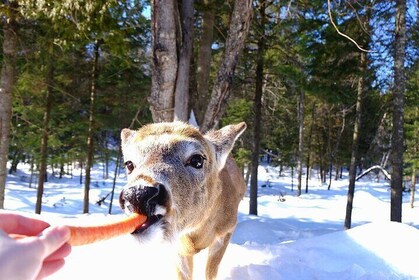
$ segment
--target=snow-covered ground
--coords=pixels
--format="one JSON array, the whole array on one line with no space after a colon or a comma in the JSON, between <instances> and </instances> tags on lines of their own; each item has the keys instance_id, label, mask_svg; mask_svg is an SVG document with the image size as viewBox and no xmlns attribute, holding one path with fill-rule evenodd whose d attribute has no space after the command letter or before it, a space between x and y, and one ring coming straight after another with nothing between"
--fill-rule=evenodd
<instances>
[{"instance_id":1,"label":"snow-covered ground","mask_svg":"<svg viewBox=\"0 0 419 280\"><path fill-rule=\"evenodd\" d=\"M352 230L343 231L348 178L332 182L331 190L327 191L327 185L322 185L314 174L309 182L309 191L296 198L295 179L292 192L290 175L287 169L280 177L276 168L269 166L259 166L259 179L258 216L248 216L249 201L248 194L240 205L237 228L220 267L219 279L251 280L268 279L419 279L419 202L413 210L409 206L409 195L405 192L403 200L403 223L390 223L390 198L389 183L385 181L378 182L366 177L357 183L352 216ZM73 248L73 252L67 259L65 267L49 279L174 279L170 265L172 256L170 247L161 244L139 245L129 235L110 240ZM99 223L119 218L122 214L118 204L118 195L125 181L124 173L118 177L111 215L107 215L110 197L100 207L94 203L112 189L112 179L102 180L102 171L99 166L92 173L92 187L90 193L90 215L82 215L83 185L80 185L78 176L60 179L52 177L45 186L42 213L43 217L53 223L80 224ZM8 176L5 205L6 209L33 213L36 200L36 189L28 187L29 174L24 172L25 166L19 164L19 173ZM204 279L205 250L197 255L195 262L195 279ZM75 169L73 174L80 174Z\"/></svg>"}]
</instances>

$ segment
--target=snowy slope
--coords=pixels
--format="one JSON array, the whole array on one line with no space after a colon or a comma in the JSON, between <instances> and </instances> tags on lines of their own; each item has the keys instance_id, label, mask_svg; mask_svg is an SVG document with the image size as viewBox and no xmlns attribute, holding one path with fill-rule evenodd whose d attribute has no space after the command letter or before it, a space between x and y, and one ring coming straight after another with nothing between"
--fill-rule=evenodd
<instances>
[{"instance_id":1,"label":"snowy slope","mask_svg":"<svg viewBox=\"0 0 419 280\"><path fill-rule=\"evenodd\" d=\"M272 167L262 165L259 169L259 185L270 185L270 187L259 187L258 217L247 215L249 205L247 195L240 205L239 223L221 265L219 275L220 279L363 279L419 279L419 214L419 208L411 209L408 205L408 194L404 196L403 215L403 224L388 222L390 214L389 182L373 182L366 179L357 183L352 221L353 228L347 231L343 231L346 202L347 180L333 181L330 191L314 177L310 181L309 192L299 197L291 189L291 179L288 172L283 176L278 176L278 171ZM173 272L170 265L173 256L171 247L163 244L139 245L129 235L90 245L73 248L73 253L69 256L65 268L49 279L172 279ZM112 216L107 215L109 204L100 206L94 204L96 200L110 191L112 179L105 180L101 179L101 170L95 170L91 195L90 215L81 215L83 186L79 185L78 178L51 179L45 187L45 192L42 215L52 223L87 224L117 219L121 212L115 195ZM36 196L36 189L28 189L27 174L21 173L9 176L6 194L5 209L33 212ZM205 250L197 256L195 263L195 279L203 279L204 272ZM117 194L124 183L125 178L122 174L118 179Z\"/></svg>"}]
</instances>

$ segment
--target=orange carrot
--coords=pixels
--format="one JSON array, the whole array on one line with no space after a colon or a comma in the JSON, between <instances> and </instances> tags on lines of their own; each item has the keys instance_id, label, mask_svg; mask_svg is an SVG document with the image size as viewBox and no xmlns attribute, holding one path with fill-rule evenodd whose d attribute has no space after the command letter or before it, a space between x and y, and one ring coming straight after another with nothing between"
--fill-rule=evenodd
<instances>
[{"instance_id":1,"label":"orange carrot","mask_svg":"<svg viewBox=\"0 0 419 280\"><path fill-rule=\"evenodd\" d=\"M147 220L146 216L134 213L129 216L121 220L113 222L106 224L94 226L68 226L70 230L71 234L70 240L68 242L71 246L76 246L88 244L103 240L109 239L120 235L132 233L138 228ZM18 239L26 237L21 235L15 234L10 234L11 238Z\"/></svg>"},{"instance_id":2,"label":"orange carrot","mask_svg":"<svg viewBox=\"0 0 419 280\"><path fill-rule=\"evenodd\" d=\"M133 232L145 222L147 218L146 216L135 213L119 221L102 225L94 226L69 226L71 234L71 237L68 243L73 246L83 245L93 243L99 241L109 239L121 235L125 234L129 234Z\"/></svg>"}]
</instances>

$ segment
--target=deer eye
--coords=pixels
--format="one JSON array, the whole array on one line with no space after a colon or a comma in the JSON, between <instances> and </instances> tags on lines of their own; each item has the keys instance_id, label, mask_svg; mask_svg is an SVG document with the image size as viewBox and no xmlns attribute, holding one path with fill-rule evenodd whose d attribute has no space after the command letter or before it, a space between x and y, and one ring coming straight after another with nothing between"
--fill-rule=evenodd
<instances>
[{"instance_id":1,"label":"deer eye","mask_svg":"<svg viewBox=\"0 0 419 280\"><path fill-rule=\"evenodd\" d=\"M127 170L129 175L131 172L132 172L135 167L132 161L126 161L125 163L125 167Z\"/></svg>"},{"instance_id":2,"label":"deer eye","mask_svg":"<svg viewBox=\"0 0 419 280\"><path fill-rule=\"evenodd\" d=\"M203 166L204 160L207 159L203 156L199 154L196 154L191 156L186 165L189 166L191 166L196 169L201 169Z\"/></svg>"}]
</instances>

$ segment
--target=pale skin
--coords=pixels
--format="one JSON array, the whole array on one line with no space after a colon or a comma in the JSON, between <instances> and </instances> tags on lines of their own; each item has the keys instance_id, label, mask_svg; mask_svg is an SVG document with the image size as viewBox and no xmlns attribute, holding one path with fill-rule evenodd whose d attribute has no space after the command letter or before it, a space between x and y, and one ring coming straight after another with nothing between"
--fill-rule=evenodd
<instances>
[{"instance_id":1,"label":"pale skin","mask_svg":"<svg viewBox=\"0 0 419 280\"><path fill-rule=\"evenodd\" d=\"M52 274L60 269L64 264L64 258L69 255L71 251L71 246L66 243L70 238L70 230L65 226L51 226L47 222L15 213L0 211L0 279L17 280L23 280L42 279ZM17 240L10 237L9 234L17 234L31 236Z\"/></svg>"}]
</instances>

